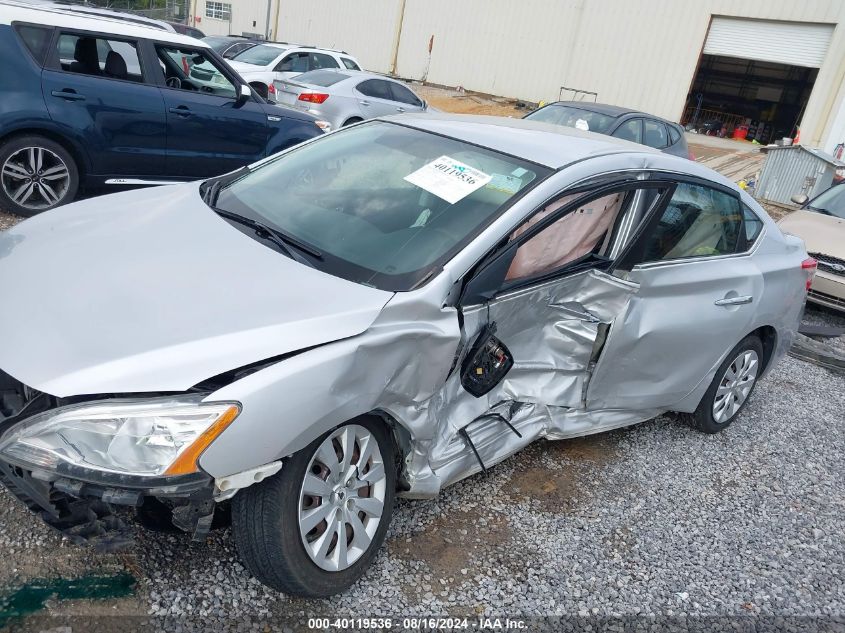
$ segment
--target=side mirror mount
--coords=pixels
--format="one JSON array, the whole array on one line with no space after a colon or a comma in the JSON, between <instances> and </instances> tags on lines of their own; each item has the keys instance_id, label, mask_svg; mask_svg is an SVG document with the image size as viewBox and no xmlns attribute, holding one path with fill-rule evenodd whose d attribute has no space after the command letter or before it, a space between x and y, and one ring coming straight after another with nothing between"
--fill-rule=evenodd
<instances>
[{"instance_id":1,"label":"side mirror mount","mask_svg":"<svg viewBox=\"0 0 845 633\"><path fill-rule=\"evenodd\" d=\"M799 206L803 206L809 201L809 197L805 194L796 194L791 197L791 201Z\"/></svg>"},{"instance_id":2,"label":"side mirror mount","mask_svg":"<svg viewBox=\"0 0 845 633\"><path fill-rule=\"evenodd\" d=\"M240 84L238 91L238 97L236 101L237 105L242 105L252 98L252 89L246 84Z\"/></svg>"}]
</instances>

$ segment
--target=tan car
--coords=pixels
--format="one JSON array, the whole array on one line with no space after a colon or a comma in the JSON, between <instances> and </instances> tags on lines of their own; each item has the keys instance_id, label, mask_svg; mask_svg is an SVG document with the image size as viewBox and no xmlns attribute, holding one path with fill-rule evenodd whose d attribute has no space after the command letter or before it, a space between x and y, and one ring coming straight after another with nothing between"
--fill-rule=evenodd
<instances>
[{"instance_id":1,"label":"tan car","mask_svg":"<svg viewBox=\"0 0 845 633\"><path fill-rule=\"evenodd\" d=\"M800 209L786 216L779 224L783 231L798 236L804 240L809 255L818 261L818 269L808 294L809 301L845 312L845 182L833 186L810 201L805 194L791 197L794 203L802 205Z\"/></svg>"}]
</instances>

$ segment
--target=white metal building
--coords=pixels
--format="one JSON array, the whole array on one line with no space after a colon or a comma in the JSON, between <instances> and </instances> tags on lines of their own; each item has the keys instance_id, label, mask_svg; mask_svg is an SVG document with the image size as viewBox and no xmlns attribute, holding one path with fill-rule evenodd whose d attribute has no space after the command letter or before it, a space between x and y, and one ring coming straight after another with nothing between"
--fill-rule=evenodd
<instances>
[{"instance_id":1,"label":"white metal building","mask_svg":"<svg viewBox=\"0 0 845 633\"><path fill-rule=\"evenodd\" d=\"M348 50L368 69L491 94L537 101L579 96L607 103L631 106L677 121L688 121L698 112L699 121L717 111L732 116L730 125L751 123L749 133L768 141L779 135L791 135L800 123L802 143L822 146L829 151L845 137L845 0L518 0L286 0L229 0L230 22L207 16L212 0L193 0L202 29L209 33L267 32L270 38Z\"/></svg>"}]
</instances>

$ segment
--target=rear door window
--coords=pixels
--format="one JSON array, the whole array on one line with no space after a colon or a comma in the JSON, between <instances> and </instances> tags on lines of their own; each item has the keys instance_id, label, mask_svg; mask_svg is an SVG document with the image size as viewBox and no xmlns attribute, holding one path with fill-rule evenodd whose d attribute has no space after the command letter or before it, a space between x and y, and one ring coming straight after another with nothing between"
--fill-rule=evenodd
<instances>
[{"instance_id":1,"label":"rear door window","mask_svg":"<svg viewBox=\"0 0 845 633\"><path fill-rule=\"evenodd\" d=\"M102 77L112 79L142 82L143 78L138 52L138 43L134 41L102 38L81 34L61 32L56 45L62 71Z\"/></svg>"},{"instance_id":2,"label":"rear door window","mask_svg":"<svg viewBox=\"0 0 845 633\"><path fill-rule=\"evenodd\" d=\"M694 184L680 183L658 221L650 226L640 246L642 250L639 262L643 263L670 260L716 256L733 254L745 248L745 226L739 200L730 194L712 188Z\"/></svg>"},{"instance_id":3,"label":"rear door window","mask_svg":"<svg viewBox=\"0 0 845 633\"><path fill-rule=\"evenodd\" d=\"M322 53L311 53L309 57L309 70L328 69L339 68L339 65L335 59L330 55Z\"/></svg>"},{"instance_id":4,"label":"rear door window","mask_svg":"<svg viewBox=\"0 0 845 633\"><path fill-rule=\"evenodd\" d=\"M642 119L632 119L622 124L611 136L636 143L642 143Z\"/></svg>"},{"instance_id":5,"label":"rear door window","mask_svg":"<svg viewBox=\"0 0 845 633\"><path fill-rule=\"evenodd\" d=\"M308 71L309 59L309 54L306 52L302 52L298 53L293 53L287 56L278 64L274 70L277 72L290 72L303 73ZM246 54L250 53L246 50Z\"/></svg>"},{"instance_id":6,"label":"rear door window","mask_svg":"<svg viewBox=\"0 0 845 633\"><path fill-rule=\"evenodd\" d=\"M357 90L362 94L366 96L387 100L394 100L388 82L382 80L372 79L363 82L358 85Z\"/></svg>"},{"instance_id":7,"label":"rear door window","mask_svg":"<svg viewBox=\"0 0 845 633\"><path fill-rule=\"evenodd\" d=\"M651 119L644 119L644 144L654 148L665 148L668 144L668 134L665 126L662 122Z\"/></svg>"},{"instance_id":8,"label":"rear door window","mask_svg":"<svg viewBox=\"0 0 845 633\"><path fill-rule=\"evenodd\" d=\"M16 31L28 50L39 64L43 65L46 58L47 48L53 32L53 28L31 25L25 25L21 24L16 26Z\"/></svg>"}]
</instances>

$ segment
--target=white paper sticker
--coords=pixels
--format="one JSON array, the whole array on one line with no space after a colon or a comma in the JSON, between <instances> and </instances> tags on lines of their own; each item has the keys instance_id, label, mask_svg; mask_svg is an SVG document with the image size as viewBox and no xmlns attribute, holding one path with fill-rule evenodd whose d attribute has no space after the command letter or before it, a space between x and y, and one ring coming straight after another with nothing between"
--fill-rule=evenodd
<instances>
[{"instance_id":1,"label":"white paper sticker","mask_svg":"<svg viewBox=\"0 0 845 633\"><path fill-rule=\"evenodd\" d=\"M403 179L429 192L450 203L454 204L491 181L491 176L459 161L446 156L441 157L425 165Z\"/></svg>"}]
</instances>

